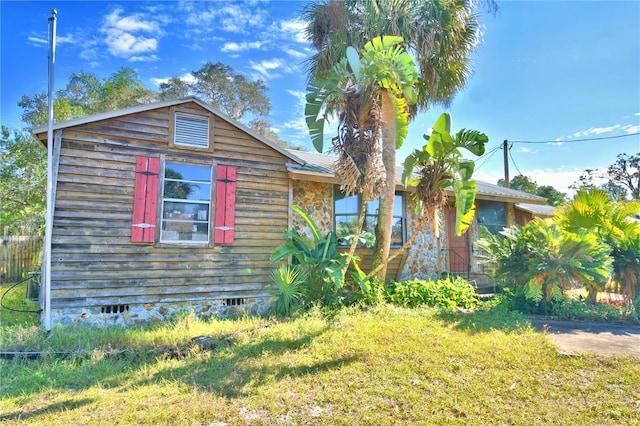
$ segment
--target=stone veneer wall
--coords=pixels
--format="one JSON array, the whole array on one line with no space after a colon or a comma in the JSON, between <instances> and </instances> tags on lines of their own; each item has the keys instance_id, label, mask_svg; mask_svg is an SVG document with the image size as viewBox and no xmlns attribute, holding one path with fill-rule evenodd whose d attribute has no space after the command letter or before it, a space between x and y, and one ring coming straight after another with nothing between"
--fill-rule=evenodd
<instances>
[{"instance_id":1,"label":"stone veneer wall","mask_svg":"<svg viewBox=\"0 0 640 426\"><path fill-rule=\"evenodd\" d=\"M412 245L408 250L408 256L401 274L401 279L403 280L416 278L421 279L427 279L440 275L445 268L446 257L444 251L446 248L446 233L444 216L441 216L440 221L443 225L441 229L441 238L436 238L432 231L432 221L428 221ZM420 222L420 218L416 213L416 209L415 202L407 192L406 202L407 234L407 238L411 237L417 228Z\"/></svg>"},{"instance_id":2,"label":"stone veneer wall","mask_svg":"<svg viewBox=\"0 0 640 426\"><path fill-rule=\"evenodd\" d=\"M322 233L325 234L333 230L333 185L328 183L324 183L301 181L293 181L293 204L302 208L313 220L319 228ZM292 227L302 233L311 236L310 231L305 221L296 213L292 213Z\"/></svg>"},{"instance_id":3,"label":"stone veneer wall","mask_svg":"<svg viewBox=\"0 0 640 426\"><path fill-rule=\"evenodd\" d=\"M428 223L416 239L413 245L407 252L408 257L401 275L401 279L420 278L430 278L441 273L444 269L446 259L443 251L446 247L445 229L443 227L442 238L438 239L432 233L431 223ZM328 183L293 181L293 203L301 207L311 216L323 233L333 231L333 185ZM417 227L420 221L415 212L415 205L408 193L406 199L407 209L406 213L408 227L407 232L408 239ZM310 234L307 225L297 214L293 214L292 221L292 226L300 232ZM444 224L444 218L440 221Z\"/></svg>"},{"instance_id":4,"label":"stone veneer wall","mask_svg":"<svg viewBox=\"0 0 640 426\"><path fill-rule=\"evenodd\" d=\"M94 326L127 325L142 324L167 320L173 315L192 311L199 318L224 318L249 314L265 314L271 306L271 297L264 298L245 298L245 304L230 306L223 300L188 301L177 303L151 303L132 305L126 305L128 309L121 312L103 313L100 307L92 308L78 308L52 309L51 316L51 322L55 325L87 325Z\"/></svg>"}]
</instances>

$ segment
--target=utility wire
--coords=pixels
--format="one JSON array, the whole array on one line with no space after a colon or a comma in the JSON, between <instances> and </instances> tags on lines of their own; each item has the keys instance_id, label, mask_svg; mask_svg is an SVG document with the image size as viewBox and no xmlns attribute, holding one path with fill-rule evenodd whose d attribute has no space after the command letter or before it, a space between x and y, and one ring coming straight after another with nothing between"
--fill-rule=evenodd
<instances>
[{"instance_id":1,"label":"utility wire","mask_svg":"<svg viewBox=\"0 0 640 426\"><path fill-rule=\"evenodd\" d=\"M476 160L475 159L476 164L475 168L476 170L483 166L484 164L492 158L492 156L502 148L501 146L498 146L487 152L482 156ZM479 160L483 159L482 163L478 163L478 159Z\"/></svg>"},{"instance_id":2,"label":"utility wire","mask_svg":"<svg viewBox=\"0 0 640 426\"><path fill-rule=\"evenodd\" d=\"M631 136L640 135L640 132L634 132L636 133L631 133L623 135L601 137L587 138L562 141L564 140L542 141L508 141L511 143L534 144L562 143L570 143L588 141L602 140L622 138Z\"/></svg>"},{"instance_id":3,"label":"utility wire","mask_svg":"<svg viewBox=\"0 0 640 426\"><path fill-rule=\"evenodd\" d=\"M511 160L516 169L520 175L524 175L523 174L519 168L512 155L511 148L513 146L510 146L508 150L509 157Z\"/></svg>"}]
</instances>

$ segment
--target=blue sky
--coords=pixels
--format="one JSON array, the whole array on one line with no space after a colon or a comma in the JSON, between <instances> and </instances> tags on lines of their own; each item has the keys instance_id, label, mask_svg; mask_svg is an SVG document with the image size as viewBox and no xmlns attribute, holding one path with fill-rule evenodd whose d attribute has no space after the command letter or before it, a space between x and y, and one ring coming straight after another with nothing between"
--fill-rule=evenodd
<instances>
[{"instance_id":1,"label":"blue sky","mask_svg":"<svg viewBox=\"0 0 640 426\"><path fill-rule=\"evenodd\" d=\"M640 153L640 65L640 1L498 1L499 11L494 15L483 12L481 43L473 56L475 73L464 90L459 93L447 109L438 107L420 115L411 123L409 136L397 156L400 160L423 143L422 137L443 110L452 113L454 131L462 127L480 130L490 135L489 153L479 160L476 178L494 183L503 175L502 140L551 143L513 143L510 152L510 175L525 174L541 185L552 185L565 193L583 170L605 168L614 162L618 153ZM123 66L134 68L144 84L153 89L164 79L174 76L185 77L208 61L225 63L252 79L262 78L267 84L272 105L271 122L282 139L312 149L303 117L305 81L304 62L313 52L304 39L300 12L304 1L209 1L189 2L167 1L57 1L0 1L0 122L12 128L23 128L17 103L23 94L31 95L47 89L47 21L53 8L58 11L55 87L64 88L72 72L88 71L105 78ZM589 141L580 140L592 138L611 138Z\"/></svg>"}]
</instances>

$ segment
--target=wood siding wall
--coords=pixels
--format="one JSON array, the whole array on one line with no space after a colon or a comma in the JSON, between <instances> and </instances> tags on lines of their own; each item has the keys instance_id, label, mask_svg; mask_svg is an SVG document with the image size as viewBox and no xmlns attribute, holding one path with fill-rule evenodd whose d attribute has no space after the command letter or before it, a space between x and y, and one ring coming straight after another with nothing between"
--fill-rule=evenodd
<instances>
[{"instance_id":1,"label":"wood siding wall","mask_svg":"<svg viewBox=\"0 0 640 426\"><path fill-rule=\"evenodd\" d=\"M179 302L242 297L266 297L265 285L270 282L270 255L283 240L282 233L287 229L289 184L285 164L289 160L280 153L218 117L214 117L213 150L199 150L169 146L170 108L163 108L67 128L63 132L52 243L52 308ZM237 167L235 238L234 244L209 247L195 245L147 244L131 243L131 234L136 156L159 156L163 154L174 160L194 160L213 159L216 163ZM200 113L204 112L198 105L192 104Z\"/></svg>"}]
</instances>

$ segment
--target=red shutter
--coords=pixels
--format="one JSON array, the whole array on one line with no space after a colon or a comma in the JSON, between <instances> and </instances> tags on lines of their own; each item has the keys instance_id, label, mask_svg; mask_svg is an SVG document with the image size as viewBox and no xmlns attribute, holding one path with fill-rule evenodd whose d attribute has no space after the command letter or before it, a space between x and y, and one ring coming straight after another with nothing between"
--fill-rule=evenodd
<instances>
[{"instance_id":1,"label":"red shutter","mask_svg":"<svg viewBox=\"0 0 640 426\"><path fill-rule=\"evenodd\" d=\"M156 213L158 189L159 169L160 162L158 158L139 156L136 162L136 174L134 192L134 198L131 241L153 243L155 239Z\"/></svg>"},{"instance_id":2,"label":"red shutter","mask_svg":"<svg viewBox=\"0 0 640 426\"><path fill-rule=\"evenodd\" d=\"M234 240L235 199L236 183L236 167L219 165L217 168L216 191L215 219L214 236L214 243L219 244L232 244Z\"/></svg>"}]
</instances>

